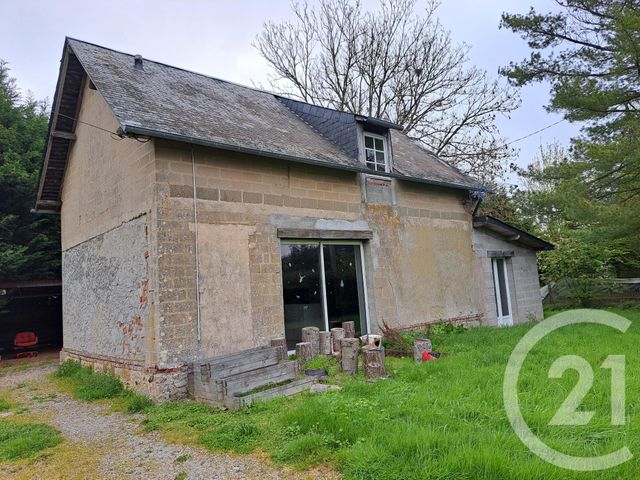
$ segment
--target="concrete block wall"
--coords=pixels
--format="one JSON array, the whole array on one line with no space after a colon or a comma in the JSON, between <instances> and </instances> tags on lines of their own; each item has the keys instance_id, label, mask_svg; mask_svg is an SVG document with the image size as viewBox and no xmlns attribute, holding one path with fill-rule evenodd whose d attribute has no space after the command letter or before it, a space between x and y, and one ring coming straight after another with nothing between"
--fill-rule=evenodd
<instances>
[{"instance_id":1,"label":"concrete block wall","mask_svg":"<svg viewBox=\"0 0 640 480\"><path fill-rule=\"evenodd\" d=\"M371 230L374 238L364 244L371 329L375 331L384 321L391 325L409 325L479 313L484 308L481 293L469 287L476 275L470 231L470 215L463 204L463 194L427 186L405 186L405 182L396 182L397 206L363 204L359 174L195 147L197 206L200 263L201 341L197 342L197 323L194 250L195 240L192 163L191 149L178 143L157 141L156 155L158 172L157 198L158 300L159 362L167 367L202 357L217 355L265 344L273 337L282 336L284 328L281 277L279 228ZM454 269L449 262L457 262Z\"/></svg>"},{"instance_id":2,"label":"concrete block wall","mask_svg":"<svg viewBox=\"0 0 640 480\"><path fill-rule=\"evenodd\" d=\"M97 91L90 89L87 81L80 108L75 141L70 151L61 194L61 231L63 251L116 227L150 210L153 200L155 165L153 141L142 143L132 139L120 139L105 131L96 129L92 124L113 132L119 127L105 101Z\"/></svg>"},{"instance_id":3,"label":"concrete block wall","mask_svg":"<svg viewBox=\"0 0 640 480\"><path fill-rule=\"evenodd\" d=\"M486 252L490 251L509 251L514 253L507 260L507 271L509 279L510 298L512 307L514 324L522 323L530 320L543 318L543 312L537 264L535 251L517 245L507 241L495 234L478 229L473 230L473 242L477 257L478 270L482 272L482 289L484 293L484 299L486 315L485 320L485 325L497 325L497 316L493 275L491 259Z\"/></svg>"}]
</instances>

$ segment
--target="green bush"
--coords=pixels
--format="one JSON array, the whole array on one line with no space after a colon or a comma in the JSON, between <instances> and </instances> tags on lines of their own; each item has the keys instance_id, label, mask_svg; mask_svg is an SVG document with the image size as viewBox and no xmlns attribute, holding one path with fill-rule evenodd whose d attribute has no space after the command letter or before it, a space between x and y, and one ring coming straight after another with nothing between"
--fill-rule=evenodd
<instances>
[{"instance_id":1,"label":"green bush","mask_svg":"<svg viewBox=\"0 0 640 480\"><path fill-rule=\"evenodd\" d=\"M10 403L6 400L2 398L0 398L0 412L9 410L11 407Z\"/></svg>"},{"instance_id":2,"label":"green bush","mask_svg":"<svg viewBox=\"0 0 640 480\"><path fill-rule=\"evenodd\" d=\"M27 458L39 451L57 445L61 440L60 434L54 429L48 425L42 424L16 424L12 422L4 421L0 421L0 461L13 460Z\"/></svg>"}]
</instances>

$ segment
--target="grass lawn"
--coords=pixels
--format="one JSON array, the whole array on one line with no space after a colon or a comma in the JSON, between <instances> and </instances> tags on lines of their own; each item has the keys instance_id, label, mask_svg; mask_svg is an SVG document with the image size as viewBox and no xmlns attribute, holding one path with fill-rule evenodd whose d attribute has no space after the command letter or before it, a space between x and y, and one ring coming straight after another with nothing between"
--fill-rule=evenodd
<instances>
[{"instance_id":1,"label":"grass lawn","mask_svg":"<svg viewBox=\"0 0 640 480\"><path fill-rule=\"evenodd\" d=\"M146 430L157 429L174 441L200 444L212 449L240 452L265 451L273 460L302 468L327 463L351 479L621 479L640 478L640 463L636 458L614 469L590 473L571 472L550 465L528 451L513 432L504 412L502 396L503 372L512 349L532 325L524 325L505 329L486 328L440 335L434 347L449 354L436 361L418 366L408 359L388 358L387 369L391 379L368 383L360 376L344 381L342 390L312 396L307 394L258 404L239 412L220 412L207 406L188 402L163 404L147 409ZM545 338L529 355L521 373L519 386L522 411L530 427L543 440L564 453L585 456L608 453L626 444L634 454L640 455L640 423L636 414L640 404L640 375L635 374L640 358L640 310L613 310L635 322L625 335L599 325L567 326ZM567 354L584 356L594 368L595 382L579 410L595 410L596 414L587 426L548 426L549 422L578 379L577 371L567 371L561 379L549 379L547 373L554 359ZM626 354L626 425L610 426L610 371L599 368L609 354Z\"/></svg>"}]
</instances>

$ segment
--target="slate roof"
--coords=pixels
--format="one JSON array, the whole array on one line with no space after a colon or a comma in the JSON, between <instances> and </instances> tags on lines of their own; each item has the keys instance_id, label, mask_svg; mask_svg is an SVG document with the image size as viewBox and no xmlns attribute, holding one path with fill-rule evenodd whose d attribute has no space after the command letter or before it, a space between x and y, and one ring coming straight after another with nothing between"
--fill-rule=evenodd
<instances>
[{"instance_id":1,"label":"slate roof","mask_svg":"<svg viewBox=\"0 0 640 480\"><path fill-rule=\"evenodd\" d=\"M50 123L50 134L38 195L37 208L56 210L59 206L59 192L69 147L75 126L69 118L77 105L81 81L77 69L83 70L111 108L123 133L153 136L287 160L356 171L371 172L358 159L356 121L391 127L394 171L386 176L461 189L478 190L482 187L475 181L423 149L398 130L398 126L375 119L323 108L145 59L142 70L134 67L134 56L67 37Z\"/></svg>"}]
</instances>

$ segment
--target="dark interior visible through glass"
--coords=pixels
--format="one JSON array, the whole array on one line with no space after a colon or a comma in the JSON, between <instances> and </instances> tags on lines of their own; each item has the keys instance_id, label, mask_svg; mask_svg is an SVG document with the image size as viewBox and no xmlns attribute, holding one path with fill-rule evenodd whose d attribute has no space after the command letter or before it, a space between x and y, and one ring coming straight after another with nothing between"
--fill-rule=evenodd
<instances>
[{"instance_id":1,"label":"dark interior visible through glass","mask_svg":"<svg viewBox=\"0 0 640 480\"><path fill-rule=\"evenodd\" d=\"M364 297L360 245L323 243L282 243L281 248L286 343L290 350L295 349L295 344L301 341L301 329L306 326L315 326L324 331L328 322L328 328L341 327L342 322L354 321L357 335L366 333ZM323 289L321 266L321 247L324 258L324 273L325 283ZM326 295L327 323L324 316L324 299Z\"/></svg>"},{"instance_id":2,"label":"dark interior visible through glass","mask_svg":"<svg viewBox=\"0 0 640 480\"><path fill-rule=\"evenodd\" d=\"M315 326L323 330L325 329L322 301L320 274L320 244L281 244L281 250L285 327L285 335L289 350L295 349L295 344L301 341L301 329L306 326Z\"/></svg>"},{"instance_id":3,"label":"dark interior visible through glass","mask_svg":"<svg viewBox=\"0 0 640 480\"><path fill-rule=\"evenodd\" d=\"M354 321L357 335L361 334L363 330L361 323L363 307L363 294L362 271L360 263L360 245L345 245L323 244L327 309L329 328L341 327L342 322Z\"/></svg>"},{"instance_id":4,"label":"dark interior visible through glass","mask_svg":"<svg viewBox=\"0 0 640 480\"><path fill-rule=\"evenodd\" d=\"M495 287L497 292L499 288L500 296L500 303L502 314L502 316L509 316L510 314L505 272L505 260L501 258L495 260L495 267L497 271L498 283L500 284Z\"/></svg>"}]
</instances>

